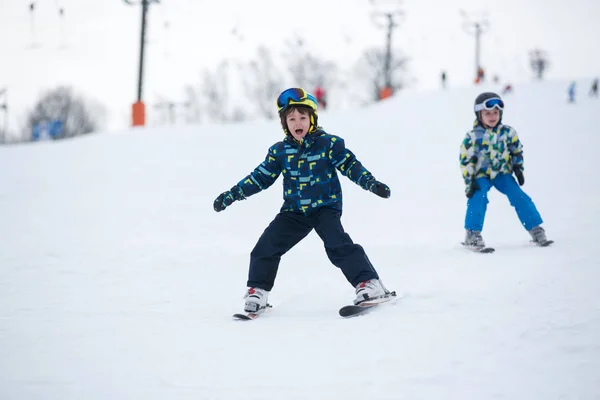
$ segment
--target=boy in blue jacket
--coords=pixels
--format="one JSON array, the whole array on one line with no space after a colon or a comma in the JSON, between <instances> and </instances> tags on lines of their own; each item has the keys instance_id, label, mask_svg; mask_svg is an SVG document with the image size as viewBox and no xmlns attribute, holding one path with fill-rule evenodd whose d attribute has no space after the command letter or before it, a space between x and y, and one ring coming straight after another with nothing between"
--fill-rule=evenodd
<instances>
[{"instance_id":1,"label":"boy in blue jacket","mask_svg":"<svg viewBox=\"0 0 600 400\"><path fill-rule=\"evenodd\" d=\"M383 198L389 198L391 194L388 186L376 180L345 145L342 138L327 133L317 125L317 101L315 97L300 88L290 88L281 93L277 100L281 125L285 133L285 139L271 146L265 159L252 173L244 178L229 190L218 196L214 203L214 211L221 212L235 201L242 200L270 187L283 173L284 202L280 211L261 236L251 253L244 310L257 314L266 308L269 293L273 287L281 257L314 229L324 243L327 256L334 265L339 268L356 291L355 304L382 297L389 293L379 279L378 274L360 245L353 242L341 224L342 206L342 189L336 170L363 188Z\"/></svg>"},{"instance_id":2,"label":"boy in blue jacket","mask_svg":"<svg viewBox=\"0 0 600 400\"><path fill-rule=\"evenodd\" d=\"M515 209L520 222L530 234L534 243L545 247L553 242L546 239L545 231L541 226L543 221L531 198L520 188L524 183L522 146L515 129L510 126L502 124L504 105L503 101L497 93L485 92L476 97L474 108L476 119L473 129L468 132L460 147L460 164L463 178L466 185L467 207L465 222L466 236L464 244L469 247L481 249L485 247L481 232L483 227L488 201L487 193L493 187L508 197L510 203ZM513 176L517 176L518 184Z\"/></svg>"}]
</instances>

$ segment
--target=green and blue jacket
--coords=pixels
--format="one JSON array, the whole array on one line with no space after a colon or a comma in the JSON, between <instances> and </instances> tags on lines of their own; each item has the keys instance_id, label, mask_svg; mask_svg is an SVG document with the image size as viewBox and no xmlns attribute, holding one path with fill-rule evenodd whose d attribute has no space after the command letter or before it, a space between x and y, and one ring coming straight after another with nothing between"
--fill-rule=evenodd
<instances>
[{"instance_id":1,"label":"green and blue jacket","mask_svg":"<svg viewBox=\"0 0 600 400\"><path fill-rule=\"evenodd\" d=\"M499 124L493 128L485 128L476 121L472 130L467 133L460 147L460 165L463 178L467 188L476 178L486 177L492 180L499 174L512 174L513 169L516 165L523 167L523 153L522 146L515 129L507 125Z\"/></svg>"},{"instance_id":2,"label":"green and blue jacket","mask_svg":"<svg viewBox=\"0 0 600 400\"><path fill-rule=\"evenodd\" d=\"M346 147L343 139L337 136L331 135L322 130L318 130L305 136L301 144L289 135L282 141L271 146L265 159L253 172L240 181L237 185L242 191L244 196L248 197L268 188L276 181L279 175L283 175L283 197L284 201L281 211L299 212L307 214L321 207L342 209L342 191L340 182L337 175L337 171L366 190L375 178L357 159L355 155Z\"/></svg>"}]
</instances>

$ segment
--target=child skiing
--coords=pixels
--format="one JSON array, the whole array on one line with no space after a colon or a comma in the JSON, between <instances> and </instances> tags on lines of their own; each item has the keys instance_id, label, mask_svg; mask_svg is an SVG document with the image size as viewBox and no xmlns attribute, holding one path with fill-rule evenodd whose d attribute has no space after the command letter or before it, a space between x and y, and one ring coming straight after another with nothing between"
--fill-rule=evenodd
<instances>
[{"instance_id":1,"label":"child skiing","mask_svg":"<svg viewBox=\"0 0 600 400\"><path fill-rule=\"evenodd\" d=\"M512 127L502 124L504 103L498 94L486 92L477 96L474 106L476 118L473 129L467 133L460 149L460 164L463 178L466 185L467 207L465 222L466 236L464 245L476 250L486 248L481 233L483 227L488 200L487 195L492 186L507 196L523 226L530 234L534 243L541 246L549 245L553 241L548 241L541 225L543 221L530 197L519 187L524 185L522 146L516 132ZM518 181L518 185L513 176L513 172Z\"/></svg>"},{"instance_id":2,"label":"child skiing","mask_svg":"<svg viewBox=\"0 0 600 400\"><path fill-rule=\"evenodd\" d=\"M213 205L216 212L222 211L236 201L244 199L270 187L283 173L284 203L279 212L260 237L251 254L244 309L248 313L259 313L265 310L269 293L273 287L281 257L314 229L324 243L327 256L334 265L339 268L355 290L354 304L383 297L389 294L379 279L378 274L360 245L353 242L341 224L342 206L342 188L335 169L363 188L383 198L389 198L391 194L388 186L376 180L345 145L342 138L327 133L317 125L317 101L315 97L300 88L291 88L282 92L277 100L280 121L285 134L285 139L271 146L265 159L255 170L227 191L218 196Z\"/></svg>"}]
</instances>

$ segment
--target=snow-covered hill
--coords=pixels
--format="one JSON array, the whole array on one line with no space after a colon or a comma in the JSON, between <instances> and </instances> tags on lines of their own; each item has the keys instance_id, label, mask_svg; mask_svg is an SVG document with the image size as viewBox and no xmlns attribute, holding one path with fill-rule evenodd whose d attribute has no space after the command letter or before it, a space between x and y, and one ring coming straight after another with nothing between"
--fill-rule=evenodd
<instances>
[{"instance_id":1,"label":"snow-covered hill","mask_svg":"<svg viewBox=\"0 0 600 400\"><path fill-rule=\"evenodd\" d=\"M242 309L250 249L281 206L281 183L218 214L211 209L213 200L262 162L268 147L282 137L278 122L139 130L109 134L96 134L68 141L0 147L0 398L8 400L151 400L324 399L363 400L430 399L591 400L600 398L600 250L597 244L600 221L599 149L600 100L583 98L575 105L566 103L565 82L528 84L507 97L504 121L516 128L524 145L526 190L541 212L548 236L557 242L550 248L534 248L505 197L492 191L483 238L498 250L492 255L473 254L461 248L466 199L458 164L458 147L473 120L472 101L481 88L459 89L441 93L406 93L380 104L352 112L320 114L320 123L328 132L345 137L347 145L377 178L391 186L392 198L383 200L341 178L345 193L344 225L354 241L363 245L387 286L403 295L403 299L363 317L345 320L336 315L339 307L352 301L354 290L329 262L317 234L312 234L284 256L270 301L275 308L251 324L232 321L231 314Z\"/></svg>"}]
</instances>

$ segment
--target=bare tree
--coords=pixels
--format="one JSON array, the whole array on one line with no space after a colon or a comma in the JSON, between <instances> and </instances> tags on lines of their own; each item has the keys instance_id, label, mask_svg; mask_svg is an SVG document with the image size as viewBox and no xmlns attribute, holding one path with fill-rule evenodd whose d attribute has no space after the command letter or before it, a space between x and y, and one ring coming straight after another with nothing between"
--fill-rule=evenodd
<instances>
[{"instance_id":1,"label":"bare tree","mask_svg":"<svg viewBox=\"0 0 600 400\"><path fill-rule=\"evenodd\" d=\"M387 51L376 48L371 48L366 50L357 64L356 70L358 79L364 80L369 92L371 100L377 101L382 89L388 86L395 92L404 88L407 84L406 72L409 59L399 50L391 52L391 58Z\"/></svg>"},{"instance_id":2,"label":"bare tree","mask_svg":"<svg viewBox=\"0 0 600 400\"><path fill-rule=\"evenodd\" d=\"M230 118L232 122L242 122L246 120L247 119L247 115L242 107L236 106L233 110Z\"/></svg>"},{"instance_id":3,"label":"bare tree","mask_svg":"<svg viewBox=\"0 0 600 400\"><path fill-rule=\"evenodd\" d=\"M281 92L283 88L283 78L275 63L271 54L270 50L263 46L257 49L257 57L246 66L243 74L244 86L246 90L246 94L252 101L258 109L257 111L264 117L270 119L274 118L276 115L274 104L276 98Z\"/></svg>"},{"instance_id":4,"label":"bare tree","mask_svg":"<svg viewBox=\"0 0 600 400\"><path fill-rule=\"evenodd\" d=\"M43 93L31 111L27 114L24 137L32 137L34 128L41 125L59 121L62 127L55 139L72 137L92 132L98 129L105 115L105 108L97 102L74 94L72 88L65 86L61 86Z\"/></svg>"},{"instance_id":5,"label":"bare tree","mask_svg":"<svg viewBox=\"0 0 600 400\"><path fill-rule=\"evenodd\" d=\"M227 60L223 60L213 69L206 69L202 72L202 76L199 88L188 84L184 88L186 112L186 122L191 123L198 123L207 121L222 122L238 122L246 119L246 115L242 109L232 101L232 95L230 91L230 85L231 79L235 77L231 62Z\"/></svg>"},{"instance_id":6,"label":"bare tree","mask_svg":"<svg viewBox=\"0 0 600 400\"><path fill-rule=\"evenodd\" d=\"M217 122L225 122L229 120L228 113L229 83L228 77L229 69L229 62L225 60L218 65L214 71L206 70L204 72L200 90L201 100L204 103L202 107L209 118Z\"/></svg>"},{"instance_id":7,"label":"bare tree","mask_svg":"<svg viewBox=\"0 0 600 400\"><path fill-rule=\"evenodd\" d=\"M549 58L546 52L540 49L534 49L529 52L530 62L531 67L537 79L542 80L546 71L549 66L550 62L549 63Z\"/></svg>"},{"instance_id":8,"label":"bare tree","mask_svg":"<svg viewBox=\"0 0 600 400\"><path fill-rule=\"evenodd\" d=\"M202 114L201 110L202 108L198 94L194 87L190 85L186 85L184 88L184 92L185 102L189 104L189 106L186 111L185 121L188 123L201 123Z\"/></svg>"},{"instance_id":9,"label":"bare tree","mask_svg":"<svg viewBox=\"0 0 600 400\"><path fill-rule=\"evenodd\" d=\"M287 68L290 73L295 86L302 87L311 92L316 86L321 86L329 88L337 84L336 77L338 74L338 67L334 62L323 60L323 58L315 56L306 45L305 41L298 35L288 41L286 47L288 51L283 55L287 63Z\"/></svg>"}]
</instances>

